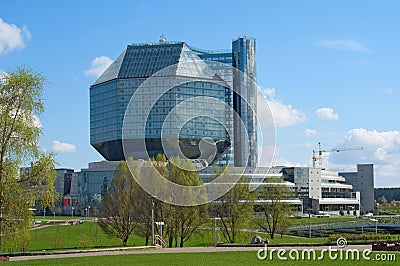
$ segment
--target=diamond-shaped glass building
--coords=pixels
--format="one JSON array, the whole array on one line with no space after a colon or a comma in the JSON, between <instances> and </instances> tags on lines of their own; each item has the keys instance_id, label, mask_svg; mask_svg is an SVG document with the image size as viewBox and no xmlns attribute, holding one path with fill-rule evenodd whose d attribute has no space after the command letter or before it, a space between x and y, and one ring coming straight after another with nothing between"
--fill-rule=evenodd
<instances>
[{"instance_id":1,"label":"diamond-shaped glass building","mask_svg":"<svg viewBox=\"0 0 400 266\"><path fill-rule=\"evenodd\" d=\"M185 158L196 159L205 156L201 147L210 142L215 149L215 155L208 163L231 164L238 166L255 166L257 162L257 139L255 121L256 100L256 86L242 81L241 76L230 70L221 69L221 65L231 66L238 69L255 81L255 39L240 38L232 42L232 50L218 51L203 50L191 47L184 42L167 42L162 38L159 42L143 44L133 44L128 46L90 88L90 143L106 160L113 161L124 160L127 154L136 159L146 159L167 151L169 146L177 146ZM236 118L225 106L230 106L239 116ZM243 128L238 124L244 125L247 135L246 141L243 140ZM145 144L145 154L141 147ZM175 112L175 116L171 118L170 114ZM168 155L180 155L173 152ZM246 103L239 94L246 98ZM222 102L225 107L221 107Z\"/></svg>"}]
</instances>

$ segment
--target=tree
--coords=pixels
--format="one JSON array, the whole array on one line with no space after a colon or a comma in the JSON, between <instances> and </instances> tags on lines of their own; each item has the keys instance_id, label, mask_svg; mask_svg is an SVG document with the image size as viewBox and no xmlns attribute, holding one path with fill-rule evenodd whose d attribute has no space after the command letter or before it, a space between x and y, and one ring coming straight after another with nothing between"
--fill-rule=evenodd
<instances>
[{"instance_id":1,"label":"tree","mask_svg":"<svg viewBox=\"0 0 400 266\"><path fill-rule=\"evenodd\" d=\"M207 218L207 209L205 205L195 206L189 206L194 204L196 199L200 195L195 195L194 192L189 192L185 196L187 200L187 206L180 206L168 204L164 204L165 210L164 214L169 223L169 228L172 228L169 237L169 244L172 246L171 239L175 237L175 246L177 246L179 241L179 247L183 247L185 242L189 240L193 233L204 223ZM177 184L187 186L197 186L203 184L203 183L199 177L198 172L193 164L190 160L184 160L177 157L172 157L168 164L168 172L169 180ZM175 196L173 192L171 196Z\"/></svg>"},{"instance_id":2,"label":"tree","mask_svg":"<svg viewBox=\"0 0 400 266\"><path fill-rule=\"evenodd\" d=\"M42 91L46 80L42 75L35 73L30 69L22 67L7 73L0 77L0 213L0 249L8 240L14 245L25 247L28 239L32 213L30 209L37 199L43 207L52 207L57 197L54 186L56 175L54 168L55 162L53 155L41 151L39 144L39 138L42 131L40 123L37 117L45 110L42 98ZM29 166L21 171L20 169L24 166Z\"/></svg>"},{"instance_id":3,"label":"tree","mask_svg":"<svg viewBox=\"0 0 400 266\"><path fill-rule=\"evenodd\" d=\"M139 185L136 182L133 175L140 176L140 170L137 164L133 159L128 159L130 160L129 164L132 166L132 174L125 161L122 160L115 172L109 188L108 189L102 200L102 206L100 214L99 223L100 226L105 233L121 240L123 245L126 246L129 238L138 222L139 218L137 213L136 202L138 198Z\"/></svg>"},{"instance_id":4,"label":"tree","mask_svg":"<svg viewBox=\"0 0 400 266\"><path fill-rule=\"evenodd\" d=\"M154 221L164 221L163 215L164 205L161 201L154 197L156 195L150 195L145 189L153 188L160 189L162 188L163 184L157 183L153 183L159 181L152 178L158 174L161 174L162 176L166 176L168 172L166 165L167 165L167 160L165 155L160 154L155 157L143 163L141 170L141 174L140 179L146 179L145 186L141 187L137 195L138 197L136 208L138 213L141 218L135 230L138 235L145 237L146 245L150 244L149 243L149 239L152 233L152 208L154 211ZM161 232L160 232L156 226L154 231L162 237ZM164 235L165 229L163 233Z\"/></svg>"},{"instance_id":5,"label":"tree","mask_svg":"<svg viewBox=\"0 0 400 266\"><path fill-rule=\"evenodd\" d=\"M153 188L158 188L159 190L153 190L154 194L151 200L154 202L155 220L165 222L165 229L163 233L167 239L168 247L178 246L183 247L185 242L189 240L193 233L197 230L199 226L203 224L207 216L207 210L205 206L191 206L199 196L190 191L185 194L179 196L184 196L188 206L181 206L163 202L157 199L157 193L169 197L169 202L174 202L173 198L178 195L172 190L166 189L167 183L164 181L157 180L150 178L155 175L156 170L164 179L183 186L197 186L203 184L196 169L190 160L186 160L175 157L171 157L168 163L165 155L160 155L146 163L142 169L143 174L142 178L147 179L147 185ZM151 182L158 182L157 184ZM145 205L150 206L150 204Z\"/></svg>"},{"instance_id":6,"label":"tree","mask_svg":"<svg viewBox=\"0 0 400 266\"><path fill-rule=\"evenodd\" d=\"M271 239L274 239L275 233L279 233L283 234L290 226L290 221L288 218L292 211L290 204L285 201L293 197L294 193L285 185L281 179L277 178L269 178L266 182L265 180L266 185L261 187L257 190L258 194L258 199L261 203L257 206L259 213L255 215L253 220L256 225L260 227L267 232Z\"/></svg>"},{"instance_id":7,"label":"tree","mask_svg":"<svg viewBox=\"0 0 400 266\"><path fill-rule=\"evenodd\" d=\"M379 198L379 201L384 207L388 202L385 196L384 195Z\"/></svg>"},{"instance_id":8,"label":"tree","mask_svg":"<svg viewBox=\"0 0 400 266\"><path fill-rule=\"evenodd\" d=\"M226 241L230 243L235 243L238 231L247 225L248 218L253 211L253 193L250 193L248 185L247 185L242 178L235 186L224 195L215 201L210 203L210 213L217 215L220 219L219 227ZM235 174L230 167L223 170L217 168L217 175L223 174L228 175L233 175Z\"/></svg>"}]
</instances>

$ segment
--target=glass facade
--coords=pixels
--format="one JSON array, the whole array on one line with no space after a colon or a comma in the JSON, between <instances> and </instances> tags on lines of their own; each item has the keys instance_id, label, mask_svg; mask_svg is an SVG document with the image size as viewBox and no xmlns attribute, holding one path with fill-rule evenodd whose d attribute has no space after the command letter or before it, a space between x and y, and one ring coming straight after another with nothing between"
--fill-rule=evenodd
<instances>
[{"instance_id":1,"label":"glass facade","mask_svg":"<svg viewBox=\"0 0 400 266\"><path fill-rule=\"evenodd\" d=\"M77 202L73 206L75 210L75 215L85 216L85 209L90 208L90 215L98 215L101 205L101 201L105 194L108 188L113 177L114 173L118 166L120 162L101 162L89 163L89 167L87 169L83 169L77 173L77 181L78 193Z\"/></svg>"},{"instance_id":2,"label":"glass facade","mask_svg":"<svg viewBox=\"0 0 400 266\"><path fill-rule=\"evenodd\" d=\"M256 108L255 87L249 84L249 88L239 85L235 89L234 76L231 66L236 67L255 80L255 40L240 38L232 43L232 50L218 51L208 51L189 47L183 42L168 42L162 41L154 43L129 45L121 54L90 88L90 141L93 147L106 159L110 161L125 160L122 145L122 138L128 136L135 147L135 141L145 138L148 155L153 156L163 152L161 140L176 131L179 123L165 123L168 114L183 102L200 97L209 97L214 98L234 108L242 120L249 134L249 147L244 147L243 134L235 131L232 113L224 110L215 103L207 101L194 103L186 105L184 111L180 113L180 119L186 122L179 129L179 144L185 156L193 159L198 158L200 152L198 146L200 140L206 137L211 138L217 143L223 143L222 147L218 147L219 157L213 162L219 164L234 163L238 166L255 166L257 159L257 141L255 131L254 119L255 114L248 110ZM154 99L155 89L150 86L137 97L142 97L142 101L131 108L127 108L133 94L138 93L145 80L164 68L169 68L170 73L165 73L156 80L158 86L168 87L168 74L172 77L184 77L188 78L185 82L167 90L161 97ZM239 105L235 104L235 95L231 87L240 94L244 93L247 103L239 100ZM206 62L189 67L185 62ZM206 110L214 110L213 118L208 117ZM133 153L135 159L144 158L143 154ZM243 159L248 149L250 153L248 162ZM204 71L215 72L205 78ZM152 105L150 113L145 113L150 104ZM221 67L221 63L227 65L226 69ZM195 81L190 81L190 76L194 76ZM214 77L216 72L220 79ZM218 82L222 79L225 83ZM123 131L124 126L128 129Z\"/></svg>"},{"instance_id":3,"label":"glass facade","mask_svg":"<svg viewBox=\"0 0 400 266\"><path fill-rule=\"evenodd\" d=\"M233 96L233 108L238 114L241 121L234 119L234 149L235 166L243 167L248 166L253 167L257 166L258 160L257 131L256 111L257 109L257 97L256 74L255 39L239 38L232 42L232 61L233 67L239 70L233 74L233 87L234 91ZM237 126L243 122L246 129L246 134L242 131L240 126ZM246 138L247 134L248 141L244 141Z\"/></svg>"}]
</instances>

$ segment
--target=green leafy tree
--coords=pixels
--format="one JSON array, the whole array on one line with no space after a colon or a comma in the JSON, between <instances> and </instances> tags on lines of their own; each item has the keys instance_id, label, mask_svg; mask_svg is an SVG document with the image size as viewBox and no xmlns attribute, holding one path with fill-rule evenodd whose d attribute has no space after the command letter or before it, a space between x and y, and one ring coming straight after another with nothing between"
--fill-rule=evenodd
<instances>
[{"instance_id":1,"label":"green leafy tree","mask_svg":"<svg viewBox=\"0 0 400 266\"><path fill-rule=\"evenodd\" d=\"M385 196L383 196L379 198L379 202L383 205L386 205L388 202Z\"/></svg>"},{"instance_id":2,"label":"green leafy tree","mask_svg":"<svg viewBox=\"0 0 400 266\"><path fill-rule=\"evenodd\" d=\"M35 200L39 201L42 207L52 207L57 197L54 186L56 175L54 168L55 163L53 155L41 151L39 144L39 138L42 131L41 126L37 117L45 110L42 98L42 91L46 80L42 75L38 74L27 68L18 68L15 70L7 73L0 77L0 248L5 244L9 243L24 248L29 238L29 232L32 213L30 209L34 204ZM28 167L21 170L21 167Z\"/></svg>"},{"instance_id":3,"label":"green leafy tree","mask_svg":"<svg viewBox=\"0 0 400 266\"><path fill-rule=\"evenodd\" d=\"M102 200L102 206L100 214L99 223L100 226L105 233L121 240L123 245L126 246L128 240L139 220L137 209L137 203L139 186L132 175L140 176L140 170L136 162L134 162L131 158L129 163L132 167L129 169L125 161L121 162L115 172L109 188L108 189Z\"/></svg>"},{"instance_id":4,"label":"green leafy tree","mask_svg":"<svg viewBox=\"0 0 400 266\"><path fill-rule=\"evenodd\" d=\"M161 174L162 176L166 176L168 172L166 167L167 161L165 155L160 154L148 161L143 162L143 165L141 169L141 176L136 180L142 179L146 179L146 182L142 183L142 186L144 183L144 188L140 187L140 189L137 195L138 198L136 207L137 207L138 216L140 217L140 221L136 227L135 232L140 236L145 237L146 245L150 243L150 238L152 235L152 208L154 211L154 221L163 221L163 215L164 207L163 203L156 198L148 193L145 189L149 190L150 188L155 189L161 189L164 183L159 183L159 180L154 178L157 174ZM161 229L154 225L155 227L155 234L161 235ZM165 229L163 233L165 233Z\"/></svg>"},{"instance_id":5,"label":"green leafy tree","mask_svg":"<svg viewBox=\"0 0 400 266\"><path fill-rule=\"evenodd\" d=\"M191 206L199 196L193 191L189 191L184 195L178 196L184 196L188 206L180 206L166 203L156 199L157 195L157 191L155 191L155 198L147 197L147 202L144 207L151 210L151 202L154 202L155 217L156 221L163 221L165 224L163 234L166 238L169 247L183 247L185 242L188 241L193 234L207 219L207 208L204 206ZM202 183L197 171L191 161L173 157L167 162L165 155L159 155L142 166L142 178L148 179L146 183L154 189L158 188L161 189L166 187L166 182L158 180L152 179L156 171L166 180L172 181L173 183L189 187L201 185ZM173 203L173 197L177 196L177 192L169 191L168 195ZM146 167L147 164L151 164L155 167ZM157 235L161 233L156 226ZM151 220L150 227L146 227L151 230ZM163 194L166 194L164 189ZM149 210L147 213L151 213ZM157 184L153 182L158 182Z\"/></svg>"},{"instance_id":6,"label":"green leafy tree","mask_svg":"<svg viewBox=\"0 0 400 266\"><path fill-rule=\"evenodd\" d=\"M168 216L168 220L172 228L172 233L169 237L170 247L173 235L175 239L175 246L183 247L185 242L188 241L193 234L207 219L207 207L204 205L192 206L200 195L196 195L194 191L190 191L185 195L188 206L181 206L166 204L166 208L169 212L164 214ZM177 184L189 187L192 186L197 186L203 184L202 180L198 177L198 172L193 164L190 160L184 160L177 157L172 157L168 164L168 171L169 180ZM176 195L172 191L171 196Z\"/></svg>"},{"instance_id":7,"label":"green leafy tree","mask_svg":"<svg viewBox=\"0 0 400 266\"><path fill-rule=\"evenodd\" d=\"M257 206L258 211L253 220L255 224L263 229L267 232L271 239L274 239L276 233L285 233L290 226L290 221L288 217L292 212L293 210L287 200L294 197L294 192L289 189L281 179L277 178L270 178L265 181L266 185L264 186L260 186L257 190L257 196L260 203Z\"/></svg>"},{"instance_id":8,"label":"green leafy tree","mask_svg":"<svg viewBox=\"0 0 400 266\"><path fill-rule=\"evenodd\" d=\"M238 234L240 230L245 228L248 224L249 218L253 212L253 204L254 194L249 192L249 188L244 179L241 179L237 184L224 195L210 204L210 212L216 215L220 218L219 224L219 228L225 240L231 243L235 243ZM223 169L217 169L217 175L227 175L223 178L227 180L235 178L229 178L229 176L237 174L230 167Z\"/></svg>"}]
</instances>

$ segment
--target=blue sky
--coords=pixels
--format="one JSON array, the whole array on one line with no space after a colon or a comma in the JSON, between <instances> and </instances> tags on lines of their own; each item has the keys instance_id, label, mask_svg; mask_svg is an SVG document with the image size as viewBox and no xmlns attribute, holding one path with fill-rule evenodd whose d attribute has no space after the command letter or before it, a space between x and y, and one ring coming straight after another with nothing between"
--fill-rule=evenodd
<instances>
[{"instance_id":1,"label":"blue sky","mask_svg":"<svg viewBox=\"0 0 400 266\"><path fill-rule=\"evenodd\" d=\"M355 147L363 146L365 150L324 154L323 166L338 170L355 170L356 163L375 163L376 187L389 186L400 186L400 131L399 127L400 99L400 54L399 19L400 1L203 1L199 2L179 1L12 1L0 0L0 71L6 72L22 65L30 67L47 77L48 83L44 91L46 111L40 118L43 129L43 135L40 143L42 148L56 153L60 167L85 168L88 162L103 160L89 144L89 88L104 67L117 57L128 44L157 41L163 32L169 40L184 41L193 46L206 49L221 49L230 48L231 40L239 36L255 37L257 41L257 67L258 83L265 91L277 124L275 165L292 165L311 166L312 149L316 149L319 140L324 148Z\"/></svg>"}]
</instances>

